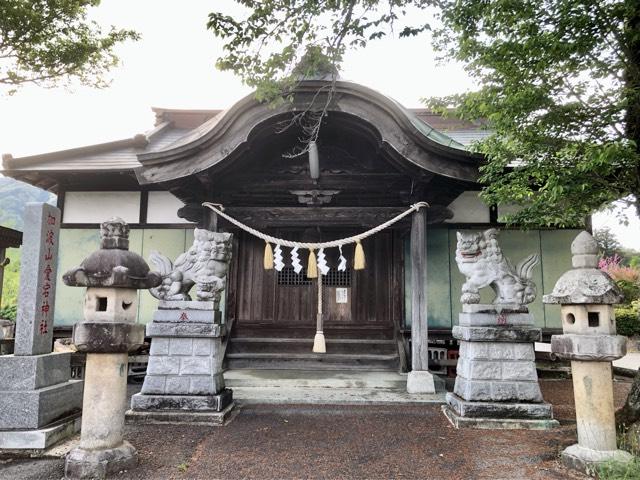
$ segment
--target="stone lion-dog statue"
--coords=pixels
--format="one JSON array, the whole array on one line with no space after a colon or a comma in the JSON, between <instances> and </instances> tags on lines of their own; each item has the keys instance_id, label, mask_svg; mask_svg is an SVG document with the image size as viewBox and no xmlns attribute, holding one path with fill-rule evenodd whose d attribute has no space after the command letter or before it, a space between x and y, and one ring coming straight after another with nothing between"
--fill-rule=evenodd
<instances>
[{"instance_id":1,"label":"stone lion-dog statue","mask_svg":"<svg viewBox=\"0 0 640 480\"><path fill-rule=\"evenodd\" d=\"M460 271L467 279L462 287L461 304L480 304L480 289L490 286L496 294L493 304L523 306L534 301L537 293L536 286L531 278L534 267L539 263L540 259L539 255L534 253L528 256L514 268L509 259L504 256L498 242L499 231L493 228L482 232L457 232L456 262Z\"/></svg>"}]
</instances>

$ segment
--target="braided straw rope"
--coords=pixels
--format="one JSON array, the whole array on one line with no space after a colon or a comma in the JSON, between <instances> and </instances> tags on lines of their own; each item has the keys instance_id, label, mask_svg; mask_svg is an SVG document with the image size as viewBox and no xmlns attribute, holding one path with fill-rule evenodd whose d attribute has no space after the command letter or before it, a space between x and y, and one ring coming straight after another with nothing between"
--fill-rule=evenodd
<instances>
[{"instance_id":1,"label":"braided straw rope","mask_svg":"<svg viewBox=\"0 0 640 480\"><path fill-rule=\"evenodd\" d=\"M224 213L222 205L205 202L202 205L209 208L217 214L243 230L267 242L291 248L295 247L312 250L323 248L329 248L336 247L358 242L396 223L412 212L424 207L429 208L428 202L418 202L414 204L408 209L387 221L371 229L359 234L352 236L327 242L313 243L291 241L271 236L261 232L245 224Z\"/></svg>"}]
</instances>

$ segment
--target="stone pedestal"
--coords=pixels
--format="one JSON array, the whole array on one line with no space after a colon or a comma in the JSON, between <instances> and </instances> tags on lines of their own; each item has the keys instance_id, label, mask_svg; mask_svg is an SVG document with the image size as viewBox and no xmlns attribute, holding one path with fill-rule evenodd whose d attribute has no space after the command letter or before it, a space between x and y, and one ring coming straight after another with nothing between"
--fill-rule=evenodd
<instances>
[{"instance_id":1,"label":"stone pedestal","mask_svg":"<svg viewBox=\"0 0 640 480\"><path fill-rule=\"evenodd\" d=\"M443 410L455 427L542 429L551 428L559 424L553 418L551 405L543 401L538 381L535 363L534 342L540 337L540 329L533 327L533 317L527 312L495 312L465 312L460 315L460 325L453 328L453 336L460 341L460 346L456 380L453 393L448 393Z\"/></svg>"},{"instance_id":2,"label":"stone pedestal","mask_svg":"<svg viewBox=\"0 0 640 480\"><path fill-rule=\"evenodd\" d=\"M18 356L12 355L0 356L0 425L0 449L44 449L65 437L78 431L80 426L78 420L81 414L83 381L77 380L70 380L70 353L51 353L31 356Z\"/></svg>"},{"instance_id":3,"label":"stone pedestal","mask_svg":"<svg viewBox=\"0 0 640 480\"><path fill-rule=\"evenodd\" d=\"M233 407L232 393L230 389L226 389L222 372L222 337L225 332L225 326L220 324L220 312L212 310L212 302L192 301L160 302L159 309L154 313L153 320L147 327L147 334L152 340L147 372L141 392L132 397L131 408L127 413L127 420L136 423L194 423L216 425L223 425Z\"/></svg>"},{"instance_id":4,"label":"stone pedestal","mask_svg":"<svg viewBox=\"0 0 640 480\"><path fill-rule=\"evenodd\" d=\"M72 450L67 457L65 465L65 474L67 478L81 479L88 478L104 478L124 470L130 470L138 464L137 452L129 443L123 440L124 420L123 413L126 409L127 367L128 353L111 353L95 354L89 353L87 357L85 373L85 383L83 407L82 434L79 447Z\"/></svg>"}]
</instances>

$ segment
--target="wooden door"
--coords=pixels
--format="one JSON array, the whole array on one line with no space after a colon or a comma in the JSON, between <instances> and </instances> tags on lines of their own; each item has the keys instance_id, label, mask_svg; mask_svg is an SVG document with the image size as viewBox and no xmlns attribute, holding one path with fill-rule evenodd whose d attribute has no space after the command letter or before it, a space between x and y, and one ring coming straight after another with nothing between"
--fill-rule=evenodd
<instances>
[{"instance_id":1,"label":"wooden door","mask_svg":"<svg viewBox=\"0 0 640 480\"><path fill-rule=\"evenodd\" d=\"M290 249L283 249L285 268L279 272L272 270L265 271L263 267L264 242L247 234L240 233L237 256L236 287L235 302L236 320L239 326L290 327L315 327L317 308L317 279L306 278L306 267L309 253L300 249L299 254L304 270L297 275L291 266ZM353 270L354 245L343 247L343 254L347 260L347 270L343 272L337 270L339 251L335 248L325 250L328 264L331 268L328 275L323 277L323 304L324 322L327 327L351 327L356 326L385 327L392 326L394 305L400 304L395 297L402 294L394 286L394 273L393 236L391 231L379 233L363 242L367 267L360 271ZM353 232L337 231L327 234L328 238L340 238ZM289 239L296 240L301 236L294 231L281 234Z\"/></svg>"}]
</instances>

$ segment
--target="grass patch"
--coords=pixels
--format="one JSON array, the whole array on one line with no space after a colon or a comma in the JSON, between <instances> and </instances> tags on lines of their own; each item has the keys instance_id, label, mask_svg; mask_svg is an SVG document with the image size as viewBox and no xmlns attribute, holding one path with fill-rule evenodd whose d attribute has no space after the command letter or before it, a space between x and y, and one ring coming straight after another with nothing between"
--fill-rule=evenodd
<instances>
[{"instance_id":1,"label":"grass patch","mask_svg":"<svg viewBox=\"0 0 640 480\"><path fill-rule=\"evenodd\" d=\"M628 463L612 460L605 462L599 466L597 473L598 473L598 479L603 480L640 480L640 459L636 456L632 461Z\"/></svg>"}]
</instances>

